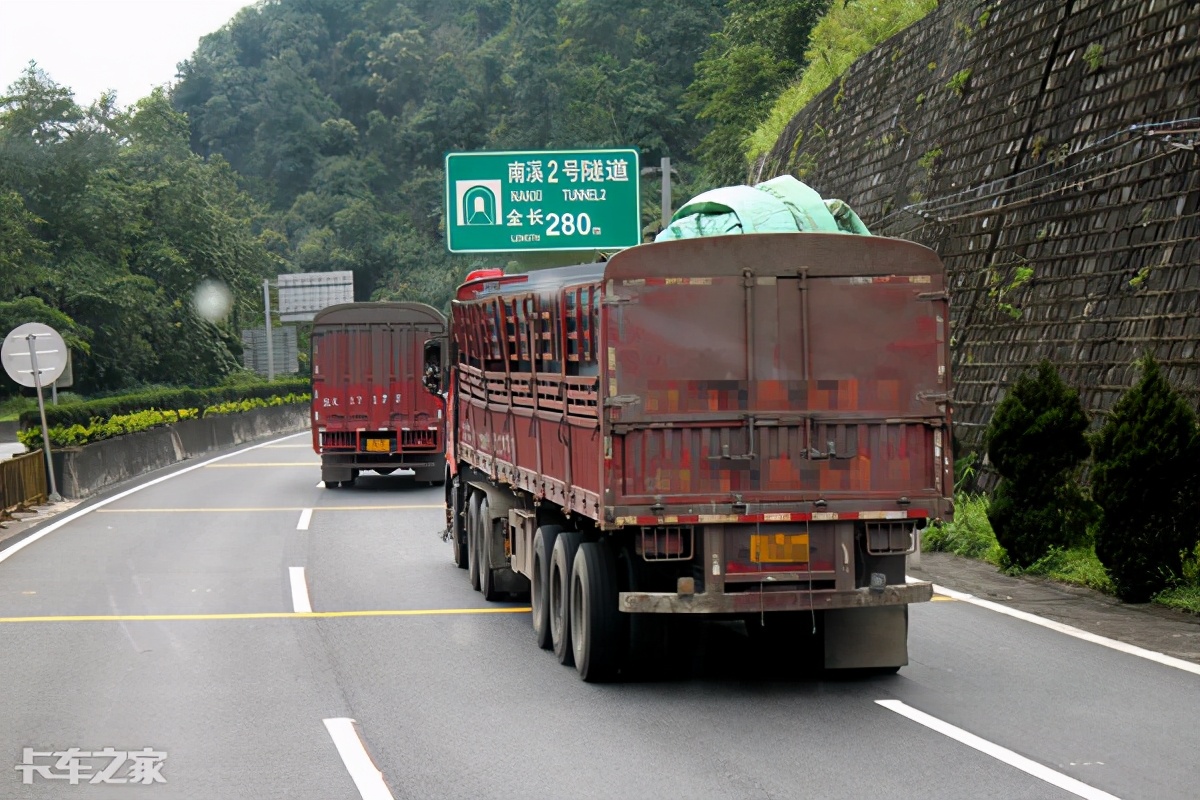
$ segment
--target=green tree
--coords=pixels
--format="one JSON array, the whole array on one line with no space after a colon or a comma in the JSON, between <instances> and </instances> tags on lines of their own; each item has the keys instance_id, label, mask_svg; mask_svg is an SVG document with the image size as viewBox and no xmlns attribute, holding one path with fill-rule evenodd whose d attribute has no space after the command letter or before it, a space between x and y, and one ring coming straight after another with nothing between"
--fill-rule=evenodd
<instances>
[{"instance_id":1,"label":"green tree","mask_svg":"<svg viewBox=\"0 0 1200 800\"><path fill-rule=\"evenodd\" d=\"M12 191L0 192L0 298L13 297L31 290L44 276L43 268L48 252L47 245L36 236L37 226L44 222L26 210L22 196Z\"/></svg>"},{"instance_id":2,"label":"green tree","mask_svg":"<svg viewBox=\"0 0 1200 800\"><path fill-rule=\"evenodd\" d=\"M729 0L723 29L712 36L708 48L695 65L695 77L684 94L684 108L712 126L694 149L715 184L743 183L746 178L745 139L765 117L770 101L781 89L798 76L807 63L804 53L808 45L809 33L826 9L829 0Z\"/></svg>"},{"instance_id":3,"label":"green tree","mask_svg":"<svg viewBox=\"0 0 1200 800\"><path fill-rule=\"evenodd\" d=\"M1155 360L1149 355L1142 360L1140 380L1120 398L1093 441L1092 494L1103 512L1095 536L1096 555L1109 573L1120 597L1129 602L1145 602L1162 590L1176 584L1182 578L1184 559L1200 539L1196 522L1200 517L1200 440L1195 413L1169 383Z\"/></svg>"},{"instance_id":4,"label":"green tree","mask_svg":"<svg viewBox=\"0 0 1200 800\"><path fill-rule=\"evenodd\" d=\"M987 456L1002 478L988 508L988 517L1010 565L1028 567L1054 547L1068 547L1084 539L1090 508L1078 489L1074 473L1089 453L1085 434L1088 424L1076 390L1067 387L1050 361L1043 360L1033 372L1021 375L998 407L987 430Z\"/></svg>"},{"instance_id":5,"label":"green tree","mask_svg":"<svg viewBox=\"0 0 1200 800\"><path fill-rule=\"evenodd\" d=\"M8 91L0 106L0 253L6 267L0 274L1 299L8 300L8 292L27 294L32 305L16 307L16 312L52 312L77 330L74 341L76 382L82 391L113 390L148 383L194 384L215 381L236 366L231 323L203 320L193 309L193 296L203 281L220 281L230 289L244 314L255 308L258 282L273 268L274 260L250 228L257 209L237 187L236 177L219 156L206 163L190 150L188 124L159 90L127 111L116 110L109 97L85 110L74 104L70 94L33 65Z\"/></svg>"}]
</instances>

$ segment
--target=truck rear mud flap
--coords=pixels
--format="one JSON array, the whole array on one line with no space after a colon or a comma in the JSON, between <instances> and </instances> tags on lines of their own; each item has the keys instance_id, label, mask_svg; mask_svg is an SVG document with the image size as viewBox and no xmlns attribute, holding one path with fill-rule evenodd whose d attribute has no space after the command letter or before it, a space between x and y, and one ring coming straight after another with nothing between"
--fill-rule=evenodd
<instances>
[{"instance_id":1,"label":"truck rear mud flap","mask_svg":"<svg viewBox=\"0 0 1200 800\"><path fill-rule=\"evenodd\" d=\"M621 592L619 596L619 610L628 613L695 614L741 614L780 611L815 611L896 606L932 600L933 584L928 582L910 583L884 586L881 590L863 588L846 591L780 591L688 594L645 592Z\"/></svg>"}]
</instances>

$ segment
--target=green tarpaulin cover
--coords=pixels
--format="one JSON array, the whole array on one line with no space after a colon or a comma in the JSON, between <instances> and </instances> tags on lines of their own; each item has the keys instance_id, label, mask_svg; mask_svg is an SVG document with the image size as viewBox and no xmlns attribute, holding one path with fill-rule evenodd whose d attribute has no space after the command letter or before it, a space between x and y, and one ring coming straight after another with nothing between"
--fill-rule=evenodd
<instances>
[{"instance_id":1,"label":"green tarpaulin cover","mask_svg":"<svg viewBox=\"0 0 1200 800\"><path fill-rule=\"evenodd\" d=\"M793 177L786 175L752 186L733 186L714 189L696 196L675 213L670 224L656 236L656 241L741 233L792 232L802 231L870 235L869 231L852 209L841 200L823 200L817 192Z\"/></svg>"}]
</instances>

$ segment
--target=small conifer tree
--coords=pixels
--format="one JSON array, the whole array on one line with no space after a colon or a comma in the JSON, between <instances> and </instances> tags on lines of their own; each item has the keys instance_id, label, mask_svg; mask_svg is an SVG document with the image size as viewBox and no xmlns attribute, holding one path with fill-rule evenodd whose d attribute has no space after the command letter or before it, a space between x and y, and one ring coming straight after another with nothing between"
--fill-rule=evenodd
<instances>
[{"instance_id":1,"label":"small conifer tree","mask_svg":"<svg viewBox=\"0 0 1200 800\"><path fill-rule=\"evenodd\" d=\"M1002 477L988 508L988 517L1009 565L1028 567L1055 547L1065 548L1085 538L1089 507L1075 480L1075 472L1089 452L1085 431L1089 423L1081 405L1078 392L1067 386L1049 360L1043 360L1032 374L1021 375L996 410L987 433L988 458Z\"/></svg>"},{"instance_id":2,"label":"small conifer tree","mask_svg":"<svg viewBox=\"0 0 1200 800\"><path fill-rule=\"evenodd\" d=\"M1200 476L1200 437L1195 413L1167 381L1156 361L1148 355L1142 362L1141 379L1122 396L1093 440L1092 494L1103 513L1095 534L1096 555L1110 575L1119 597L1128 602L1144 602L1182 579L1186 555L1195 547L1200 529L1200 492L1196 486Z\"/></svg>"}]
</instances>

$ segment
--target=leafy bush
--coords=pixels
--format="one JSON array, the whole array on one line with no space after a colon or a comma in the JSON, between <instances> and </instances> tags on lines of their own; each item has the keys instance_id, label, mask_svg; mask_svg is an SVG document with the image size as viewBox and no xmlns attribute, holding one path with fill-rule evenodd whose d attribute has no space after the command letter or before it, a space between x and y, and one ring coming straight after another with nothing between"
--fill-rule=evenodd
<instances>
[{"instance_id":1,"label":"leafy bush","mask_svg":"<svg viewBox=\"0 0 1200 800\"><path fill-rule=\"evenodd\" d=\"M1153 357L1147 356L1142 362L1142 374L1138 382L1122 396L1093 440L1092 492L1103 513L1096 531L1096 552L1112 579L1119 597L1129 602L1145 602L1164 589L1179 585L1184 574L1185 556L1197 545L1197 520L1200 515L1200 494L1195 490L1200 477L1200 437L1195 413L1169 384Z\"/></svg>"},{"instance_id":2,"label":"leafy bush","mask_svg":"<svg viewBox=\"0 0 1200 800\"><path fill-rule=\"evenodd\" d=\"M1005 563L1027 568L1055 547L1066 549L1084 540L1089 519L1093 516L1092 507L1082 495L1073 474L1089 452L1085 433L1088 423L1076 391L1067 387L1050 361L1042 360L1034 373L1022 375L996 410L987 432L988 457L1002 478L992 498L987 517L1005 554Z\"/></svg>"},{"instance_id":3,"label":"leafy bush","mask_svg":"<svg viewBox=\"0 0 1200 800\"><path fill-rule=\"evenodd\" d=\"M150 409L126 415L114 415L106 420L94 419L87 425L54 426L48 428L50 443L55 448L80 446L93 442L198 417L197 409L185 409L166 411ZM42 448L41 427L18 431L18 440L30 450Z\"/></svg>"}]
</instances>

